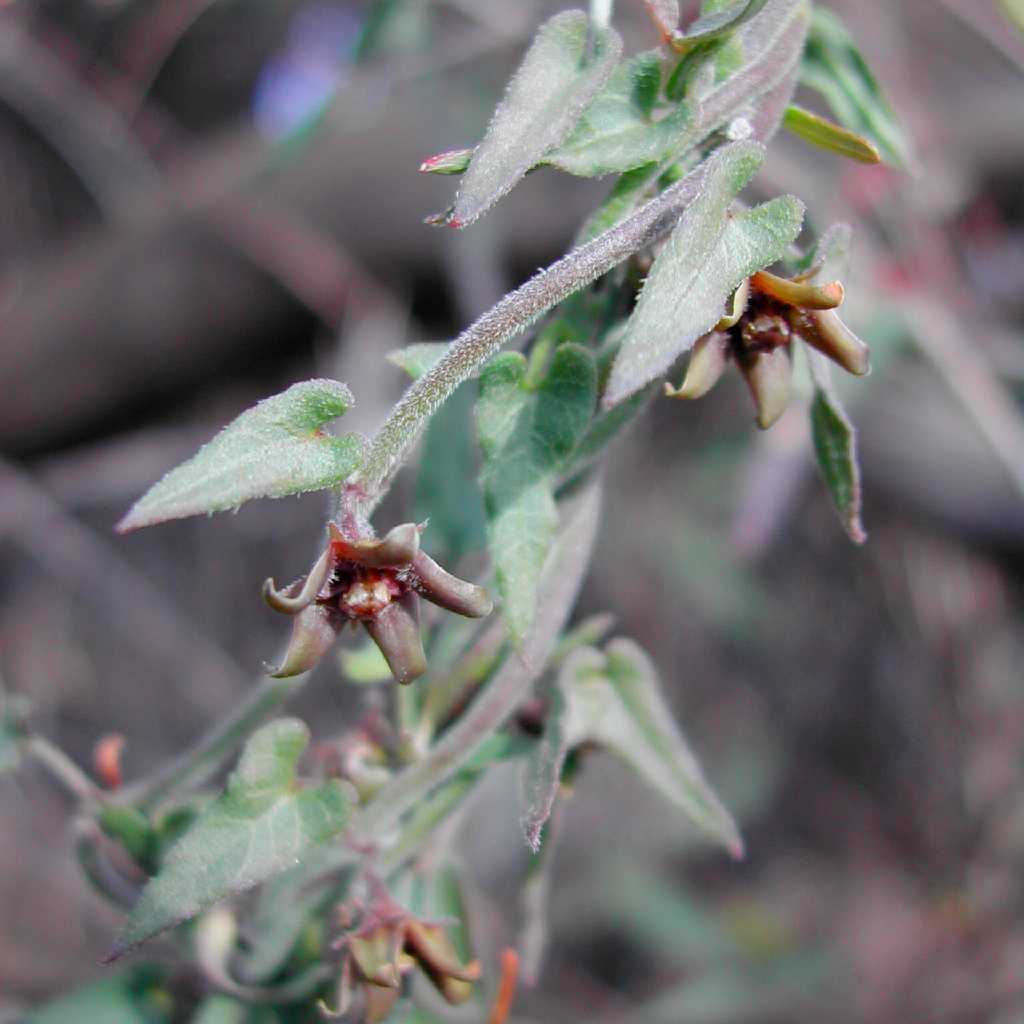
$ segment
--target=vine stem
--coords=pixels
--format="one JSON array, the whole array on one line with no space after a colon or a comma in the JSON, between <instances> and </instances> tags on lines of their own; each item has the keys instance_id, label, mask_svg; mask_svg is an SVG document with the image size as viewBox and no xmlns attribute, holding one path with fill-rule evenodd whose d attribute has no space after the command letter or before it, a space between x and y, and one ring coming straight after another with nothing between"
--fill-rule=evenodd
<instances>
[{"instance_id":1,"label":"vine stem","mask_svg":"<svg viewBox=\"0 0 1024 1024\"><path fill-rule=\"evenodd\" d=\"M377 504L432 413L494 352L571 294L582 289L634 253L667 234L701 190L706 177L718 161L726 158L731 146L724 146L688 175L672 185L627 218L550 265L509 294L465 330L449 345L441 360L407 389L371 442L364 465L351 483L363 491L368 512Z\"/></svg>"},{"instance_id":2,"label":"vine stem","mask_svg":"<svg viewBox=\"0 0 1024 1024\"><path fill-rule=\"evenodd\" d=\"M363 810L353 829L361 841L379 842L404 815L467 763L481 744L504 723L527 694L531 685L544 669L560 633L569 616L588 567L597 528L601 485L595 480L567 508L563 530L549 560L539 592L544 596L536 620L520 651L512 654L480 693L457 723L449 729L423 759L407 768L384 787Z\"/></svg>"},{"instance_id":3,"label":"vine stem","mask_svg":"<svg viewBox=\"0 0 1024 1024\"><path fill-rule=\"evenodd\" d=\"M63 751L48 740L40 736L33 736L26 742L25 751L47 769L51 776L61 783L67 791L81 803L86 804L94 803L100 795L100 791L91 778Z\"/></svg>"}]
</instances>

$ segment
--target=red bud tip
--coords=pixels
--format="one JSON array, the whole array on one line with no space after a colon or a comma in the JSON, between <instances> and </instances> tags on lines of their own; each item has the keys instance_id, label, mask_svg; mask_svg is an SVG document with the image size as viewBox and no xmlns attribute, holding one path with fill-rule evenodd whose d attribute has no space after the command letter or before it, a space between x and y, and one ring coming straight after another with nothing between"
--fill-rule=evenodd
<instances>
[{"instance_id":1,"label":"red bud tip","mask_svg":"<svg viewBox=\"0 0 1024 1024\"><path fill-rule=\"evenodd\" d=\"M501 969L501 977L496 998L489 1019L489 1024L506 1024L509 1018L516 987L519 965L519 958L517 952L511 948L507 948L502 951L500 959Z\"/></svg>"},{"instance_id":2,"label":"red bud tip","mask_svg":"<svg viewBox=\"0 0 1024 1024\"><path fill-rule=\"evenodd\" d=\"M93 757L94 773L109 790L116 790L122 785L123 779L120 760L126 742L124 736L119 734L108 734L100 739L94 748Z\"/></svg>"}]
</instances>

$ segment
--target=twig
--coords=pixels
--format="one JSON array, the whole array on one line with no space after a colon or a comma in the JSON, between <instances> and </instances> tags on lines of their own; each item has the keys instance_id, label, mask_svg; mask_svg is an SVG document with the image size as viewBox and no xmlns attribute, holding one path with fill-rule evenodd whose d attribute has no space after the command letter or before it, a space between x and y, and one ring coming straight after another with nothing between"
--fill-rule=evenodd
<instances>
[{"instance_id":1,"label":"twig","mask_svg":"<svg viewBox=\"0 0 1024 1024\"><path fill-rule=\"evenodd\" d=\"M44 737L32 735L25 744L25 752L36 760L74 797L81 803L92 803L99 797L99 790L86 773L63 751Z\"/></svg>"}]
</instances>

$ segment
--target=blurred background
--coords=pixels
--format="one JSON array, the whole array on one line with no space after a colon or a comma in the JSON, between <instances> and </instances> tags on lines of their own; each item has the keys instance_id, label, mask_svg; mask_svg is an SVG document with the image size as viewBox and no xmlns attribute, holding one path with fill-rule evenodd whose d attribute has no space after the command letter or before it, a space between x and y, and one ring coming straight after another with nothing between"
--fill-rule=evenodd
<instances>
[{"instance_id":1,"label":"blurred background","mask_svg":"<svg viewBox=\"0 0 1024 1024\"><path fill-rule=\"evenodd\" d=\"M736 379L698 404L658 403L612 451L603 532L579 614L606 610L654 655L684 728L747 834L748 858L737 866L703 843L611 757L589 757L566 808L551 897L550 958L536 987L519 992L520 1019L552 1022L916 1021L1024 1022L1024 591L1024 39L997 0L834 0L916 144L918 175L861 167L779 136L752 199L790 191L806 201L813 232L843 218L856 227L846 318L873 347L874 375L843 392L861 434L869 544L850 546L816 477L800 412L761 436ZM445 339L564 248L607 186L541 170L465 234L424 226L423 217L447 205L454 183L416 173L426 155L475 143L533 28L561 4L536 0L6 0L0 7L0 665L5 689L31 699L36 727L86 765L102 734L124 733L129 778L178 751L249 687L283 642L280 622L258 599L263 578L290 579L305 569L321 534L323 496L251 504L236 515L183 521L117 539L111 525L151 483L254 401L314 375L347 380L358 398L345 429L373 429L405 383L383 354L411 341ZM84 884L73 857L66 797L31 765L0 784L0 1010L32 1004L93 976L119 920ZM518 832L515 779L499 772L474 810L464 844L482 929L494 946L515 941L528 856ZM363 697L339 682L336 664L323 667L295 707L321 739L350 723ZM657 42L638 0L619 0L616 18L630 53ZM411 513L415 474L405 473L380 521ZM465 408L452 422L456 442L469 428Z\"/></svg>"}]
</instances>

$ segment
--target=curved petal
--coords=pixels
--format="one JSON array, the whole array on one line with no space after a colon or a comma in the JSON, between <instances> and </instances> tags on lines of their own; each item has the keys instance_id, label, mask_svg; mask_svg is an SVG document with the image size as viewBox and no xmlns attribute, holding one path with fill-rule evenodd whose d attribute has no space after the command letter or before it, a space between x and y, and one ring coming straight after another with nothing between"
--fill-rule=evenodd
<instances>
[{"instance_id":1,"label":"curved petal","mask_svg":"<svg viewBox=\"0 0 1024 1024\"><path fill-rule=\"evenodd\" d=\"M374 619L364 620L366 629L383 654L396 680L400 683L409 683L424 673L427 667L420 631L418 598L414 592L408 592L382 610Z\"/></svg>"},{"instance_id":2,"label":"curved petal","mask_svg":"<svg viewBox=\"0 0 1024 1024\"><path fill-rule=\"evenodd\" d=\"M336 523L331 522L329 526L331 547L336 557L372 568L402 568L413 562L419 550L419 527L414 523L401 524L391 529L383 538L363 541L352 541L345 538Z\"/></svg>"},{"instance_id":3,"label":"curved petal","mask_svg":"<svg viewBox=\"0 0 1024 1024\"><path fill-rule=\"evenodd\" d=\"M411 565L415 576L409 582L424 598L445 609L472 618L484 617L493 610L493 602L486 589L458 578L446 571L428 555L420 551Z\"/></svg>"},{"instance_id":4,"label":"curved petal","mask_svg":"<svg viewBox=\"0 0 1024 1024\"><path fill-rule=\"evenodd\" d=\"M860 376L866 375L870 370L870 349L832 310L807 311L793 309L789 315L790 323L794 332L808 344L836 363L849 373Z\"/></svg>"},{"instance_id":5,"label":"curved petal","mask_svg":"<svg viewBox=\"0 0 1024 1024\"><path fill-rule=\"evenodd\" d=\"M756 423L762 429L767 429L779 419L789 403L792 385L792 366L788 347L781 346L769 352L758 353L751 361L741 366L755 403L757 412Z\"/></svg>"},{"instance_id":6,"label":"curved petal","mask_svg":"<svg viewBox=\"0 0 1024 1024\"><path fill-rule=\"evenodd\" d=\"M320 556L301 585L296 582L281 590L276 589L272 578L268 578L263 584L262 593L267 604L276 611L290 615L296 615L313 602L332 571L334 559L329 545ZM289 593L297 588L298 592L293 595Z\"/></svg>"},{"instance_id":7,"label":"curved petal","mask_svg":"<svg viewBox=\"0 0 1024 1024\"><path fill-rule=\"evenodd\" d=\"M716 331L704 336L696 342L691 353L685 377L680 388L675 389L667 381L665 385L665 394L669 397L686 400L700 398L712 389L721 377L727 365L729 357L730 343L728 335Z\"/></svg>"},{"instance_id":8,"label":"curved petal","mask_svg":"<svg viewBox=\"0 0 1024 1024\"><path fill-rule=\"evenodd\" d=\"M788 305L805 309L823 310L834 309L841 305L844 299L844 287L838 280L819 285L780 277L763 270L754 274L750 282L755 289Z\"/></svg>"},{"instance_id":9,"label":"curved petal","mask_svg":"<svg viewBox=\"0 0 1024 1024\"><path fill-rule=\"evenodd\" d=\"M285 678L298 675L311 669L333 644L345 621L337 612L324 605L312 603L300 611L293 620L292 631L287 650L280 666L270 674L275 678Z\"/></svg>"}]
</instances>

